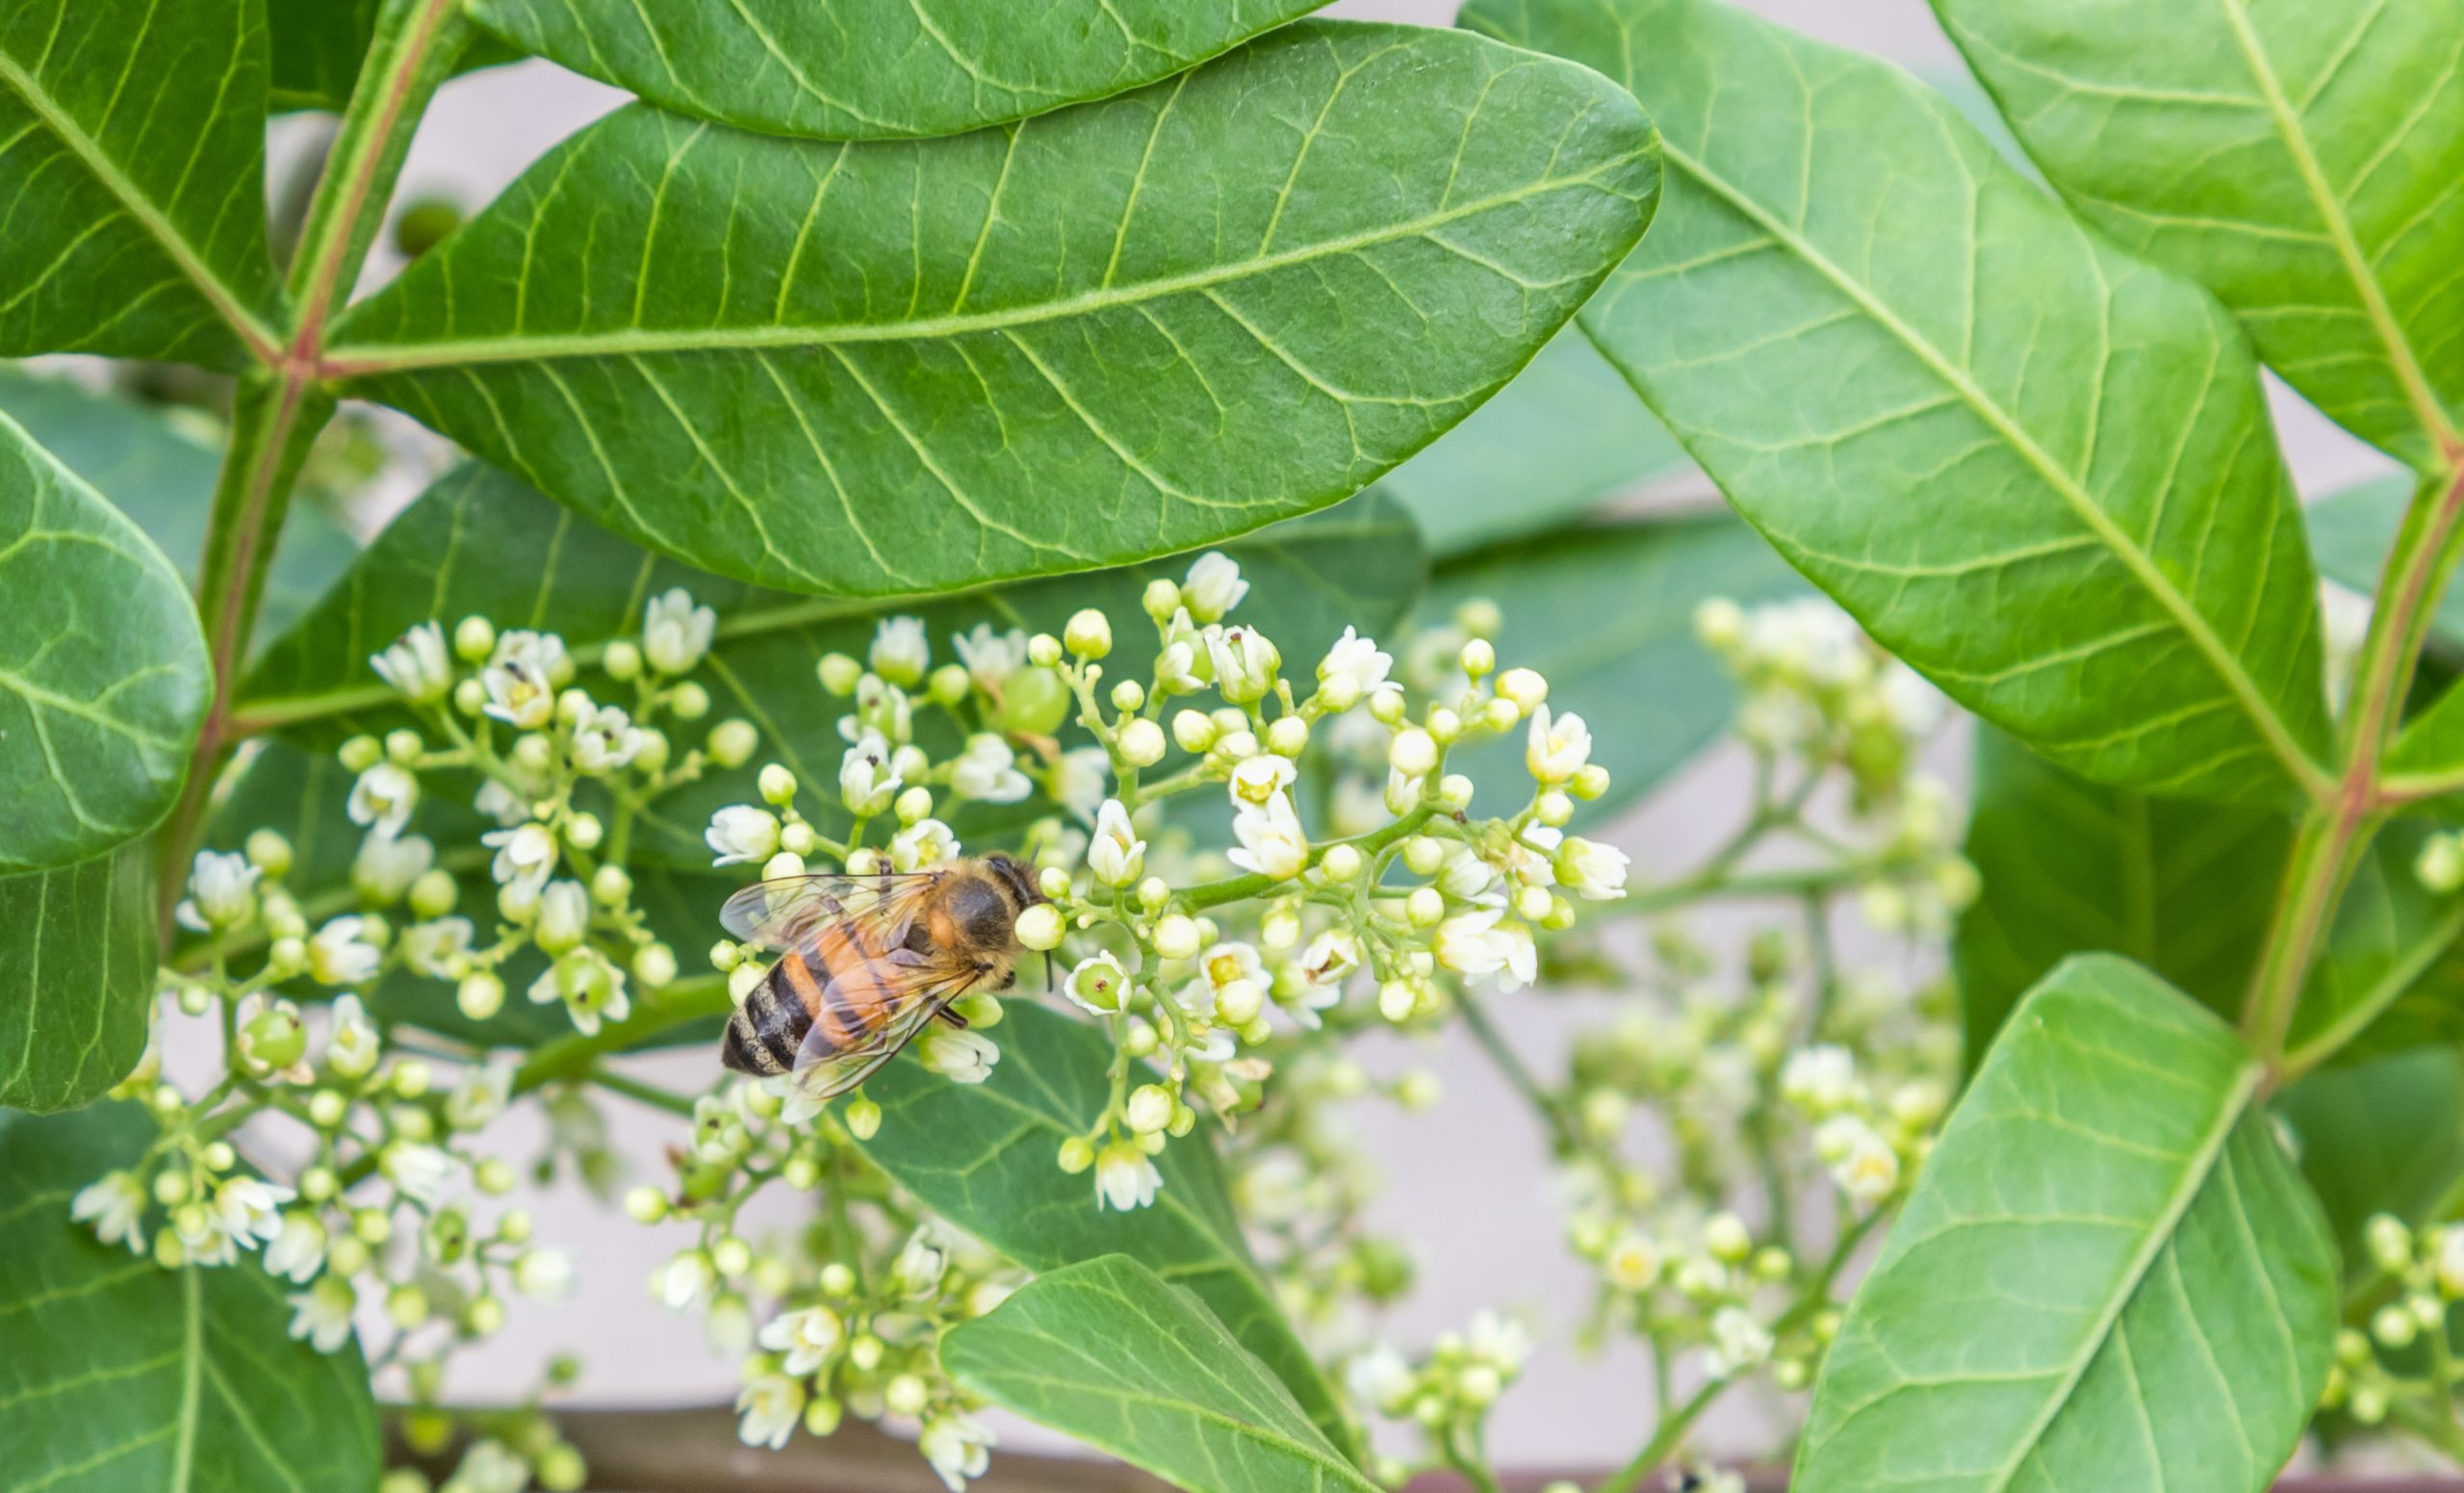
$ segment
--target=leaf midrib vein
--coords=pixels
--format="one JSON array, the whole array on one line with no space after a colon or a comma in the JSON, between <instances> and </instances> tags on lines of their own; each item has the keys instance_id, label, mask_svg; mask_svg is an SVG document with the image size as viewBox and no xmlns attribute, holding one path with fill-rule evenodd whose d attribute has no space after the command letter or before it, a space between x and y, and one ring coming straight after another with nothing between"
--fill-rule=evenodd
<instances>
[{"instance_id":1,"label":"leaf midrib vein","mask_svg":"<svg viewBox=\"0 0 2464 1493\"><path fill-rule=\"evenodd\" d=\"M2016 421L1927 340L1811 244L1684 149L1663 139L1662 154L1852 299L1939 377L2037 472L2168 613L2204 657L2291 777L2314 796L2328 789L2329 776L2300 748L2288 728L2208 623L2085 489L2049 455Z\"/></svg>"},{"instance_id":2,"label":"leaf midrib vein","mask_svg":"<svg viewBox=\"0 0 2464 1493\"><path fill-rule=\"evenodd\" d=\"M399 343L337 343L324 361L327 374L345 378L443 366L648 353L819 347L945 338L1048 322L1159 300L1432 233L1441 227L1542 195L1587 187L1652 154L1643 150L1619 155L1577 175L1545 179L1453 208L1279 252L1256 255L1179 275L1162 276L1122 288L1101 287L1071 296L1001 310L879 322L658 330L641 328L536 337L505 336Z\"/></svg>"}]
</instances>

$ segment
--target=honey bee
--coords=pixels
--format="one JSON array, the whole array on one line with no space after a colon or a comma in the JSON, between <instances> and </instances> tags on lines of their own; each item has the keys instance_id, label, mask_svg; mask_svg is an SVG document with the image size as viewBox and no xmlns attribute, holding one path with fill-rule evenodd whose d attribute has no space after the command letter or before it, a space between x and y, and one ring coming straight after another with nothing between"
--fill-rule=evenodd
<instances>
[{"instance_id":1,"label":"honey bee","mask_svg":"<svg viewBox=\"0 0 2464 1493\"><path fill-rule=\"evenodd\" d=\"M1016 916L1043 900L1026 867L998 853L917 872L856 876L818 874L758 883L731 896L720 917L729 933L750 944L780 951L780 959L730 1017L722 1043L721 1059L728 1068L763 1077L792 1072L796 1086L819 1099L856 1087L937 1018L962 1030L967 1022L950 1004L972 991L1008 989L1015 982Z\"/></svg>"}]
</instances>

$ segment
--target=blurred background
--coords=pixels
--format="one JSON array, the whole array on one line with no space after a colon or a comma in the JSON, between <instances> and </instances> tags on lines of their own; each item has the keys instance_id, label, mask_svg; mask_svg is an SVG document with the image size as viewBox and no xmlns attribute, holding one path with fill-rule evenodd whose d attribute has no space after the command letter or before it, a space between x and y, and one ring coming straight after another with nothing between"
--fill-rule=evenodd
<instances>
[{"instance_id":1,"label":"blurred background","mask_svg":"<svg viewBox=\"0 0 2464 1493\"><path fill-rule=\"evenodd\" d=\"M1378 1230L1410 1242L1419 1274L1417 1294L1377 1331L1403 1345L1419 1345L1488 1305L1514 1309L1529 1321L1542 1349L1492 1420L1491 1447L1501 1467L1583 1467L1622 1461L1641 1439L1649 1415L1648 1370L1638 1348L1587 1357L1571 1341L1589 1296L1588 1273L1566 1251L1539 1125L1467 1041L1452 1037L1432 1043L1390 1039L1364 1047L1363 1060L1381 1074L1425 1068L1442 1080L1444 1099L1431 1113L1406 1117L1382 1100L1357 1106L1358 1133L1384 1179L1373 1220ZM724 1402L736 1390L733 1361L704 1345L701 1319L668 1312L649 1297L648 1277L685 1239L682 1227L643 1228L576 1190L536 1198L539 1238L578 1248L581 1268L576 1299L558 1307L513 1303L510 1328L486 1351L456 1360L451 1396L462 1403L526 1395L548 1353L577 1352L584 1372L571 1402L606 1406ZM478 208L550 145L622 100L619 92L532 61L450 82L411 149L399 201ZM1748 795L1742 758L1722 750L1694 764L1606 836L1633 855L1638 885L1681 871L1727 835ZM1974 90L1922 0L1746 0L1749 8L1810 34L1894 60L1955 91ZM2302 493L2309 498L2377 474L2386 464L2278 389L2277 415ZM1607 1019L1604 1000L1541 991L1494 1001L1527 1057L1544 1072L1560 1071L1568 1033ZM400 421L383 428L410 455L346 522L371 534L448 459L440 444ZM1681 466L1607 485L1604 505L1678 509L1718 502L1708 485ZM1769 1443L1755 1403L1740 1395L1706 1423L1704 1449L1716 1454L1751 1453ZM649 1160L680 1134L673 1118L612 1102L615 1150ZM271 167L276 187L321 148L330 121L291 116L276 124ZM1449 25L1451 0L1344 0L1328 15ZM1838 933L1847 965L1925 965L1928 956L1842 924ZM644 1077L698 1089L713 1072L714 1054L682 1049L637 1061ZM1930 752L1932 770L1964 792L1968 733L1955 722ZM1715 944L1733 949L1750 930L1788 909L1724 908L1710 929ZM1415 461L1424 479L1460 479L1461 447L1446 442ZM367 270L372 283L394 274L404 261L390 234ZM1004 1445L1060 1447L1059 1438L1005 1420ZM503 1154L523 1155L537 1137L509 1132Z\"/></svg>"}]
</instances>

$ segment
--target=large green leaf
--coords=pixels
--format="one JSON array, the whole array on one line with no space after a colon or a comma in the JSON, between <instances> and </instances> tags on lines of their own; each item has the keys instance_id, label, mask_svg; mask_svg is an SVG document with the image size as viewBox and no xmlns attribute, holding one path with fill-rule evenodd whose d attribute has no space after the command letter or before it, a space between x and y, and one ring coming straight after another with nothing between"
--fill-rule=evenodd
<instances>
[{"instance_id":1,"label":"large green leaf","mask_svg":"<svg viewBox=\"0 0 2464 1493\"><path fill-rule=\"evenodd\" d=\"M253 3L159 5L148 0L17 0L0 12L0 206L8 224L0 243L0 354L68 350L236 365L251 344L270 354L277 281L268 250L263 180L267 47L263 12Z\"/></svg>"},{"instance_id":2,"label":"large green leaf","mask_svg":"<svg viewBox=\"0 0 2464 1493\"><path fill-rule=\"evenodd\" d=\"M979 1085L954 1084L911 1061L892 1062L866 1084L886 1117L865 1153L933 1210L1030 1269L1046 1272L1109 1254L1126 1254L1194 1294L1241 1345L1272 1371L1322 1435L1347 1446L1351 1434L1335 1394L1288 1323L1242 1237L1217 1159L1205 1136L1184 1138L1156 1158L1163 1183L1151 1206L1124 1213L1099 1209L1090 1176L1065 1174L1055 1161L1064 1139L1086 1133L1109 1101L1111 1046L1096 1030L1026 1001L1013 1001L994 1034L1002 1055L989 1079Z\"/></svg>"},{"instance_id":3,"label":"large green leaf","mask_svg":"<svg viewBox=\"0 0 2464 1493\"><path fill-rule=\"evenodd\" d=\"M74 1193L109 1169L130 1165L153 1132L141 1111L118 1104L53 1120L0 1116L0 1314L10 1350L0 1356L0 1481L18 1493L256 1493L285 1489L361 1493L373 1488L382 1463L367 1369L355 1345L326 1355L288 1337L285 1289L248 1258L234 1266L164 1272L147 1257L102 1245L67 1215Z\"/></svg>"},{"instance_id":4,"label":"large green leaf","mask_svg":"<svg viewBox=\"0 0 2464 1493\"><path fill-rule=\"evenodd\" d=\"M349 392L397 404L631 538L705 568L795 590L882 597L1102 566L1207 544L1351 494L1465 415L1534 354L1634 242L1657 198L1656 137L1630 98L1592 73L1453 33L1310 21L1287 28L1176 81L999 129L925 142L823 144L745 135L637 107L616 113L556 149L462 230L342 321L330 365Z\"/></svg>"},{"instance_id":5,"label":"large green leaf","mask_svg":"<svg viewBox=\"0 0 2464 1493\"><path fill-rule=\"evenodd\" d=\"M1496 541L1556 528L1590 511L1618 489L1683 467L1683 452L1578 328L1561 332L1503 391L1398 470L1381 484L1399 499L1419 522L1433 555L1476 554Z\"/></svg>"},{"instance_id":6,"label":"large green leaf","mask_svg":"<svg viewBox=\"0 0 2464 1493\"><path fill-rule=\"evenodd\" d=\"M474 17L517 46L631 91L673 113L768 133L832 140L937 136L1020 119L1165 79L1323 5L1326 0L1048 0L1026 7L1000 0L676 0L652 8L622 0L475 0Z\"/></svg>"},{"instance_id":7,"label":"large green leaf","mask_svg":"<svg viewBox=\"0 0 2464 1493\"><path fill-rule=\"evenodd\" d=\"M2314 1072L2281 1094L2273 1106L2296 1139L2303 1171L2334 1228L2350 1273L2372 1271L2364 1235L2369 1218L2383 1211L2415 1225L2452 1216L2452 1191L2464 1174L2464 1050L2444 1046L2384 1056L2362 1064Z\"/></svg>"},{"instance_id":8,"label":"large green leaf","mask_svg":"<svg viewBox=\"0 0 2464 1493\"><path fill-rule=\"evenodd\" d=\"M99 1096L134 1068L145 1046L156 974L155 859L149 842L136 840L78 864L0 879L0 1105L44 1113L77 1108Z\"/></svg>"},{"instance_id":9,"label":"large green leaf","mask_svg":"<svg viewBox=\"0 0 2464 1493\"><path fill-rule=\"evenodd\" d=\"M2337 1314L2335 1248L2323 1218L2252 1098L2262 1072L2220 1020L2138 966L2106 955L2063 964L2022 1003L1950 1120L1829 1351L1790 1485L1801 1493L1918 1486L1938 1493L2031 1488L2165 1489L2169 1493L2258 1493L2291 1455L2327 1373Z\"/></svg>"},{"instance_id":10,"label":"large green leaf","mask_svg":"<svg viewBox=\"0 0 2464 1493\"><path fill-rule=\"evenodd\" d=\"M1963 998L1969 1061L1979 1062L2018 998L2066 957L2101 950L2129 957L2220 1014L2237 1014L2273 913L2280 873L2294 835L2290 819L2265 811L2147 795L2089 782L2055 766L1998 731L1981 726L1976 740L1973 803L1964 853L1980 873L1982 890L1958 923L1951 950Z\"/></svg>"},{"instance_id":11,"label":"large green leaf","mask_svg":"<svg viewBox=\"0 0 2464 1493\"><path fill-rule=\"evenodd\" d=\"M1716 738L1732 718L1736 693L1725 667L1693 634L1694 609L1706 599L1724 596L1748 605L1803 594L1804 584L1751 529L1725 514L1565 529L1517 545L1490 547L1439 570L1422 612L1427 626L1441 625L1463 601L1481 597L1498 603L1505 624L1495 644L1502 663L1537 669L1550 681L1552 708L1582 714L1595 738L1594 759L1611 772L1610 792L1583 809L1588 823L1643 795ZM1463 753L1450 764L1473 775L1476 787L1527 795L1530 785L1520 734Z\"/></svg>"},{"instance_id":12,"label":"large green leaf","mask_svg":"<svg viewBox=\"0 0 2464 1493\"><path fill-rule=\"evenodd\" d=\"M0 367L0 412L14 420L63 465L111 499L191 578L202 547L220 453L164 415L124 399L88 391L69 381ZM271 562L258 621L262 634L289 626L340 575L358 552L358 544L322 504L303 500L289 505L280 546Z\"/></svg>"},{"instance_id":13,"label":"large green leaf","mask_svg":"<svg viewBox=\"0 0 2464 1493\"><path fill-rule=\"evenodd\" d=\"M763 729L763 751L742 771L714 773L653 806L642 851L677 865L707 866L701 830L716 806L753 800L756 763L782 759L807 783L835 782L836 720L847 705L817 686L813 663L833 649L861 656L882 614L894 610L921 615L939 661L950 661L949 637L980 624L1058 631L1077 607L1102 606L1119 622L1117 648L1106 665L1116 679L1149 671L1155 642L1138 608L1147 579L1185 572L1188 560L1017 584L914 605L828 601L763 590L661 559L476 462L445 476L393 523L327 597L265 652L244 686L239 718L250 728L278 726L320 745L380 722L391 696L368 668L368 656L418 623L484 613L502 626L546 627L560 632L587 661L607 639L639 630L644 599L680 584L719 612L718 641L708 669L720 714L741 714ZM1238 614L1277 640L1301 677L1346 624L1377 632L1403 619L1420 593L1424 564L1409 516L1374 492L1329 510L1286 522L1224 543L1252 586Z\"/></svg>"},{"instance_id":14,"label":"large green leaf","mask_svg":"<svg viewBox=\"0 0 2464 1493\"><path fill-rule=\"evenodd\" d=\"M941 1361L959 1382L995 1403L1156 1474L1194 1493L1372 1493L1375 1489L1303 1414L1286 1390L1199 1302L1132 1258L1114 1254L1040 1275L987 1316L955 1328L940 1344Z\"/></svg>"},{"instance_id":15,"label":"large green leaf","mask_svg":"<svg viewBox=\"0 0 2464 1493\"><path fill-rule=\"evenodd\" d=\"M2464 196L2452 189L2464 170L2464 0L1940 0L1933 5L2035 159L2079 213L2132 248L2202 279L2240 314L2266 359L2324 412L2363 437L2420 461L2433 456L2464 379L2464 282L2454 272L2455 245L2464 240Z\"/></svg>"},{"instance_id":16,"label":"large green leaf","mask_svg":"<svg viewBox=\"0 0 2464 1493\"><path fill-rule=\"evenodd\" d=\"M211 691L210 666L196 615L177 573L144 535L103 498L0 414L0 875L73 863L141 834L160 820L183 784L187 757Z\"/></svg>"},{"instance_id":17,"label":"large green leaf","mask_svg":"<svg viewBox=\"0 0 2464 1493\"><path fill-rule=\"evenodd\" d=\"M2045 199L1940 97L1888 64L1813 42L1710 0L1473 0L1466 23L1595 64L1630 85L1664 132L1669 199L1655 231L1581 315L1583 325L1747 517L1884 643L1973 709L2088 776L2159 790L2228 797L2281 796L2289 778L2319 786L2325 734L2314 574L2246 343L2226 314L2198 288L2118 250Z\"/></svg>"}]
</instances>

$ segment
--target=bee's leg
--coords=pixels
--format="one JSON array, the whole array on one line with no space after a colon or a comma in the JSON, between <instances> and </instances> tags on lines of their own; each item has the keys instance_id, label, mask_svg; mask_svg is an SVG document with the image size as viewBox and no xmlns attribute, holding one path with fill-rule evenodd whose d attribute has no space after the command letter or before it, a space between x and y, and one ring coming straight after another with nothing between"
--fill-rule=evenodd
<instances>
[{"instance_id":1,"label":"bee's leg","mask_svg":"<svg viewBox=\"0 0 2464 1493\"><path fill-rule=\"evenodd\" d=\"M967 1019L949 1005L943 1005L936 1013L936 1017L958 1030L966 1030L968 1026Z\"/></svg>"}]
</instances>

